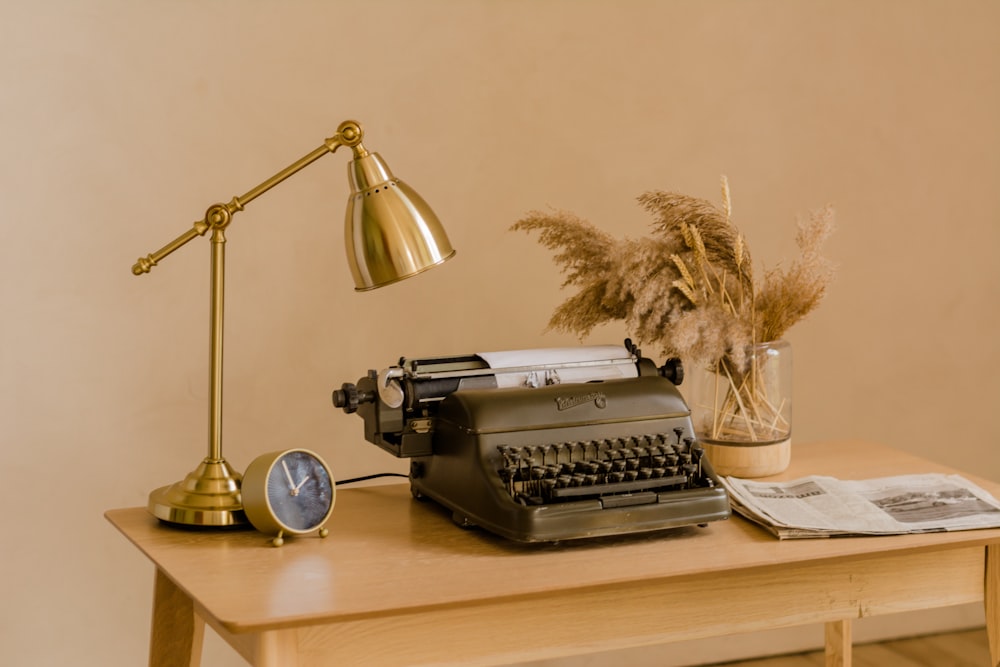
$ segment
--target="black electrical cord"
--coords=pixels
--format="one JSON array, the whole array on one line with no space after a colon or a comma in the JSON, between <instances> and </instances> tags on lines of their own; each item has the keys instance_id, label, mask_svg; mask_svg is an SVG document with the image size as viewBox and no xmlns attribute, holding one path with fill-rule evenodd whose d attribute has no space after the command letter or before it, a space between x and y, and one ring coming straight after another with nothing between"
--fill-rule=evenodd
<instances>
[{"instance_id":1,"label":"black electrical cord","mask_svg":"<svg viewBox=\"0 0 1000 667\"><path fill-rule=\"evenodd\" d=\"M398 473L379 473L343 480L336 481L336 486L346 485L383 477L400 477L408 479L410 475Z\"/></svg>"}]
</instances>

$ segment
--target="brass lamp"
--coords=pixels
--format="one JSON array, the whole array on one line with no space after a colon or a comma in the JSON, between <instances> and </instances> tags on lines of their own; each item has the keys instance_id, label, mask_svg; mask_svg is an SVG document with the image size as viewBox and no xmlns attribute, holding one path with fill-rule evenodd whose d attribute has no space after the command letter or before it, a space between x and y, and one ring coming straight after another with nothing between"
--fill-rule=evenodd
<instances>
[{"instance_id":1,"label":"brass lamp","mask_svg":"<svg viewBox=\"0 0 1000 667\"><path fill-rule=\"evenodd\" d=\"M323 145L246 193L225 204L215 204L186 232L159 250L139 259L131 270L136 276L146 273L162 259L190 241L211 231L211 291L209 436L207 457L183 481L151 491L147 508L154 516L171 523L200 526L229 526L245 523L240 493L241 475L231 467L222 455L222 388L225 234L234 214L243 210L246 204L323 156L343 146L351 147L354 154L348 170L351 192L345 219L345 241L348 262L358 291L366 291L402 280L446 261L455 253L444 230L433 211L419 195L392 174L378 153L369 153L362 144L363 133L359 123L345 120Z\"/></svg>"}]
</instances>

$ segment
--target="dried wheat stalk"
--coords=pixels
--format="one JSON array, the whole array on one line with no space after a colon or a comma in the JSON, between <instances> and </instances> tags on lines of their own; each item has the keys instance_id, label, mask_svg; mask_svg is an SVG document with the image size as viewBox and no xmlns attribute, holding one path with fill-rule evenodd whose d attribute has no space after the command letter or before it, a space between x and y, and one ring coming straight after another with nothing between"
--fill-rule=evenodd
<instances>
[{"instance_id":1,"label":"dried wheat stalk","mask_svg":"<svg viewBox=\"0 0 1000 667\"><path fill-rule=\"evenodd\" d=\"M713 369L729 389L720 394L720 430L733 427L741 420L752 435L767 427L779 428L780 411L760 393L754 361L748 351L753 344L781 339L787 330L819 305L833 277L832 264L819 253L835 226L832 206L812 213L806 221L800 221L796 240L801 252L787 269L771 269L756 281L748 244L733 222L729 182L722 177L722 208L708 201L676 193L656 191L643 194L637 200L654 218L649 237L617 239L568 212L532 212L512 226L512 230L539 232L539 242L555 252L554 258L565 276L564 287L575 287L578 291L555 309L548 326L584 337L600 324L623 319L630 336L641 345L656 345L661 353Z\"/></svg>"}]
</instances>

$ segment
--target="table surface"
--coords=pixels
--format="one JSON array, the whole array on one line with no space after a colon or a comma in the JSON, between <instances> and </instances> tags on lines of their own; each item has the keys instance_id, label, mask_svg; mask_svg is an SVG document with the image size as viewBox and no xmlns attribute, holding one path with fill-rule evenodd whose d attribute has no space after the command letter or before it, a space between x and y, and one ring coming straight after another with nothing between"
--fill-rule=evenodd
<instances>
[{"instance_id":1,"label":"table surface","mask_svg":"<svg viewBox=\"0 0 1000 667\"><path fill-rule=\"evenodd\" d=\"M447 511L432 503L413 500L405 483L339 490L328 538L310 536L287 539L281 548L272 547L268 538L252 530L185 529L164 525L141 508L110 510L105 516L208 615L229 632L240 633L367 618L404 611L439 609L504 598L528 599L569 588L602 588L640 581L727 572L790 563L845 561L878 553L936 550L1000 543L1000 529L912 535L780 541L765 530L735 515L730 520L650 534L523 546L475 529L461 529L453 524ZM1000 485L881 445L859 441L796 445L790 469L769 479L790 479L810 474L824 474L846 479L862 479L909 473L958 472L1000 498Z\"/></svg>"}]
</instances>

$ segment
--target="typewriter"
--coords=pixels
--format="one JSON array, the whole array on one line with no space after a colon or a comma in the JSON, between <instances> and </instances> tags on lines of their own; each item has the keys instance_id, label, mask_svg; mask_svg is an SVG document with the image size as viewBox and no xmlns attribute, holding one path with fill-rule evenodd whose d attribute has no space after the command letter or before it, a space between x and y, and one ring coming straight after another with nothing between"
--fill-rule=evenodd
<instances>
[{"instance_id":1,"label":"typewriter","mask_svg":"<svg viewBox=\"0 0 1000 667\"><path fill-rule=\"evenodd\" d=\"M364 418L365 439L398 457L411 459L409 478L413 497L430 499L450 510L454 521L462 527L478 527L517 542L547 542L652 531L724 520L731 514L727 494L695 438L689 410L677 388L684 373L678 359L658 367L626 339L625 346L583 346L576 348L519 351L399 360L399 364L367 375L332 392L334 406Z\"/></svg>"}]
</instances>

